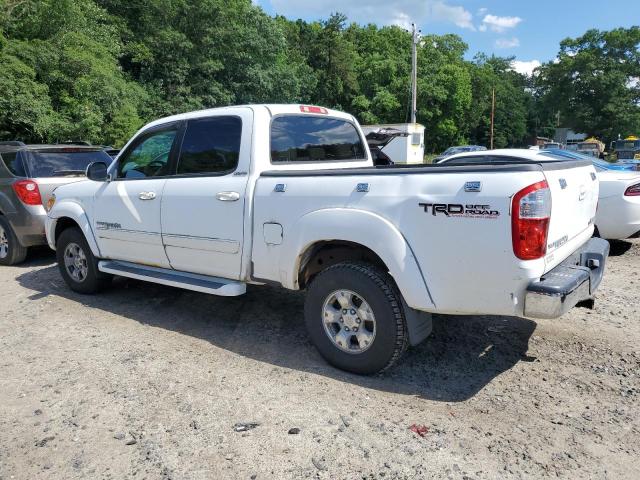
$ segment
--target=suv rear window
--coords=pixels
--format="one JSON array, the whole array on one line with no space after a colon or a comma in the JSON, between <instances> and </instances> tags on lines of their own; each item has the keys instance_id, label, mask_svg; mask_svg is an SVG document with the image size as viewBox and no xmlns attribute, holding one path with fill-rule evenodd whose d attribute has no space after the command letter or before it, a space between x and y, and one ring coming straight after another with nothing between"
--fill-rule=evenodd
<instances>
[{"instance_id":1,"label":"suv rear window","mask_svg":"<svg viewBox=\"0 0 640 480\"><path fill-rule=\"evenodd\" d=\"M271 159L272 163L283 162L326 162L344 160L355 160L366 159L366 151L361 138L353 124L347 121L339 119L297 115L286 115L274 118L271 128Z\"/></svg>"},{"instance_id":2,"label":"suv rear window","mask_svg":"<svg viewBox=\"0 0 640 480\"><path fill-rule=\"evenodd\" d=\"M1 157L8 170L15 176L20 177L26 177L26 173L24 169L24 166L17 152L6 152L1 154Z\"/></svg>"},{"instance_id":3,"label":"suv rear window","mask_svg":"<svg viewBox=\"0 0 640 480\"><path fill-rule=\"evenodd\" d=\"M28 167L31 177L37 178L42 177L71 176L84 175L87 167L90 163L100 161L109 165L112 161L111 157L102 150L92 151L81 150L71 151L62 150L56 151L31 151L26 155Z\"/></svg>"}]
</instances>

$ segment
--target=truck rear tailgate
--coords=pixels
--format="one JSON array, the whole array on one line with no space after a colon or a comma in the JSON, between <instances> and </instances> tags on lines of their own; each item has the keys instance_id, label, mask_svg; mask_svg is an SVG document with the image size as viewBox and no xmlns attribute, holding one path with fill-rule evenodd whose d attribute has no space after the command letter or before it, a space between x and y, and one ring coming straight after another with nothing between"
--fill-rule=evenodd
<instances>
[{"instance_id":1,"label":"truck rear tailgate","mask_svg":"<svg viewBox=\"0 0 640 480\"><path fill-rule=\"evenodd\" d=\"M545 257L545 271L549 271L556 266L583 244L591 236L598 199L598 182L593 166L588 162L567 162L560 168L556 163L553 169L544 169L544 174L550 189L552 197L552 211L547 240L547 251Z\"/></svg>"}]
</instances>

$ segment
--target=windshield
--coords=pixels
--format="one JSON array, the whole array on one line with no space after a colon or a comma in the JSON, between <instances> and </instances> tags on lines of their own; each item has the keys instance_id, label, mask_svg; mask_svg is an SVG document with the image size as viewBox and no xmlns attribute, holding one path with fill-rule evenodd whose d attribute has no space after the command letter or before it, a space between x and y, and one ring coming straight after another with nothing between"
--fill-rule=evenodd
<instances>
[{"instance_id":1,"label":"windshield","mask_svg":"<svg viewBox=\"0 0 640 480\"><path fill-rule=\"evenodd\" d=\"M84 175L88 165L93 162L101 161L109 165L112 160L104 151L92 151L82 150L68 151L62 150L42 151L31 151L26 155L29 173L33 178L47 177Z\"/></svg>"},{"instance_id":2,"label":"windshield","mask_svg":"<svg viewBox=\"0 0 640 480\"><path fill-rule=\"evenodd\" d=\"M474 148L469 146L458 146L456 147L452 147L448 148L445 152L445 154L452 155L458 153L468 152L474 150Z\"/></svg>"},{"instance_id":3,"label":"windshield","mask_svg":"<svg viewBox=\"0 0 640 480\"><path fill-rule=\"evenodd\" d=\"M578 145L578 150L596 150L598 149L598 145L594 143L582 143Z\"/></svg>"},{"instance_id":4,"label":"windshield","mask_svg":"<svg viewBox=\"0 0 640 480\"><path fill-rule=\"evenodd\" d=\"M618 140L615 145L615 149L618 150L632 150L640 148L640 140L632 141L634 140Z\"/></svg>"},{"instance_id":5,"label":"windshield","mask_svg":"<svg viewBox=\"0 0 640 480\"><path fill-rule=\"evenodd\" d=\"M578 160L587 160L591 161L596 168L600 170L604 170L611 169L611 164L609 162L573 151L564 150L556 149L551 149L547 150L543 150L538 154L548 156L555 157L559 159Z\"/></svg>"}]
</instances>

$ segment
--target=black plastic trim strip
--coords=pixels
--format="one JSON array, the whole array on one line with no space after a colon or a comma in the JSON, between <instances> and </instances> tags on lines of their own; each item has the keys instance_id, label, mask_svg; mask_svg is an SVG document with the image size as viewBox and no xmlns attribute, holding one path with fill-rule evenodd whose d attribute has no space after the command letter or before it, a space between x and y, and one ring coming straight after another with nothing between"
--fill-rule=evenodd
<instances>
[{"instance_id":1,"label":"black plastic trim strip","mask_svg":"<svg viewBox=\"0 0 640 480\"><path fill-rule=\"evenodd\" d=\"M294 177L319 176L399 175L422 174L504 172L549 171L569 169L593 165L590 161L562 161L534 162L524 161L516 163L512 161L500 162L492 162L480 165L476 164L468 165L428 164L417 167L413 165L403 166L360 167L339 169L313 170L271 170L262 172L261 177Z\"/></svg>"}]
</instances>

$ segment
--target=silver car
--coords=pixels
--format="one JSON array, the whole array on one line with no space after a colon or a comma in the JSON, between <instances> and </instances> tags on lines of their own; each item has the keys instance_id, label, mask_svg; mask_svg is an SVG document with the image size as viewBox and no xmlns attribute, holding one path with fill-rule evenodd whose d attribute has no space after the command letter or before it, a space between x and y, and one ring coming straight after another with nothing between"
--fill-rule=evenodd
<instances>
[{"instance_id":1,"label":"silver car","mask_svg":"<svg viewBox=\"0 0 640 480\"><path fill-rule=\"evenodd\" d=\"M475 151L485 151L488 149L484 146L472 145L466 145L464 146L458 146L450 147L446 150L442 154L437 156L433 159L432 163L440 163L445 159L453 155L460 153Z\"/></svg>"},{"instance_id":2,"label":"silver car","mask_svg":"<svg viewBox=\"0 0 640 480\"><path fill-rule=\"evenodd\" d=\"M24 260L29 247L46 245L44 226L47 213L45 207L55 188L60 185L86 179L85 172L88 165L96 160L109 164L112 158L99 147L63 145L26 145L20 142L0 142L0 265L14 265Z\"/></svg>"}]
</instances>

